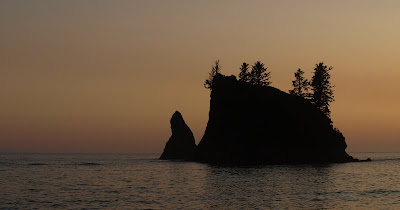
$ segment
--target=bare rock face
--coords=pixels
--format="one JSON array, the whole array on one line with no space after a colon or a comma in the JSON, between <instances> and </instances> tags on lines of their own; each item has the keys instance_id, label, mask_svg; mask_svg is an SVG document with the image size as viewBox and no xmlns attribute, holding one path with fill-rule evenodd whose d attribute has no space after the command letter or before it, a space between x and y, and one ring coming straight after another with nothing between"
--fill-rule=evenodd
<instances>
[{"instance_id":1,"label":"bare rock face","mask_svg":"<svg viewBox=\"0 0 400 210\"><path fill-rule=\"evenodd\" d=\"M169 160L176 159L193 160L195 156L195 153L197 149L194 137L192 132L185 122L180 112L176 111L172 116L170 121L171 125L172 135L169 139L160 158L160 159Z\"/></svg>"}]
</instances>

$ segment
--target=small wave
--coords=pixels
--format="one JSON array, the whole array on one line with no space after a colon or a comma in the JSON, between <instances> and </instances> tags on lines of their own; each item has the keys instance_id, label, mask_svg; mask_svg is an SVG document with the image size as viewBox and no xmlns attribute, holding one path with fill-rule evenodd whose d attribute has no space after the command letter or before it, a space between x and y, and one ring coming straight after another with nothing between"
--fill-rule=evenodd
<instances>
[{"instance_id":1,"label":"small wave","mask_svg":"<svg viewBox=\"0 0 400 210\"><path fill-rule=\"evenodd\" d=\"M389 194L396 193L400 193L400 191L398 190L389 190L381 189L377 189L375 190L367 191L364 193L371 194Z\"/></svg>"},{"instance_id":2,"label":"small wave","mask_svg":"<svg viewBox=\"0 0 400 210\"><path fill-rule=\"evenodd\" d=\"M115 194L119 194L120 192L116 190L111 190L113 191L106 191L106 193Z\"/></svg>"},{"instance_id":3,"label":"small wave","mask_svg":"<svg viewBox=\"0 0 400 210\"><path fill-rule=\"evenodd\" d=\"M51 205L52 208L60 208L65 207L65 205L56 203L56 204Z\"/></svg>"},{"instance_id":4,"label":"small wave","mask_svg":"<svg viewBox=\"0 0 400 210\"><path fill-rule=\"evenodd\" d=\"M109 203L112 201L108 200L93 200L88 202L92 203Z\"/></svg>"},{"instance_id":5,"label":"small wave","mask_svg":"<svg viewBox=\"0 0 400 210\"><path fill-rule=\"evenodd\" d=\"M315 198L310 201L315 202L317 202L324 201L324 200L316 198Z\"/></svg>"},{"instance_id":6,"label":"small wave","mask_svg":"<svg viewBox=\"0 0 400 210\"><path fill-rule=\"evenodd\" d=\"M400 158L389 158L385 159L382 160L391 160L400 161Z\"/></svg>"},{"instance_id":7,"label":"small wave","mask_svg":"<svg viewBox=\"0 0 400 210\"><path fill-rule=\"evenodd\" d=\"M373 162L374 161L400 161L400 158L381 158L383 159L377 158L375 159L371 158Z\"/></svg>"},{"instance_id":8,"label":"small wave","mask_svg":"<svg viewBox=\"0 0 400 210\"><path fill-rule=\"evenodd\" d=\"M6 166L13 165L17 165L15 163L9 162L0 162L0 165L4 165Z\"/></svg>"},{"instance_id":9,"label":"small wave","mask_svg":"<svg viewBox=\"0 0 400 210\"><path fill-rule=\"evenodd\" d=\"M30 163L27 165L36 166L48 165L49 164L41 163Z\"/></svg>"},{"instance_id":10,"label":"small wave","mask_svg":"<svg viewBox=\"0 0 400 210\"><path fill-rule=\"evenodd\" d=\"M76 165L87 166L97 166L102 164L90 162L85 162L87 163L80 163Z\"/></svg>"}]
</instances>

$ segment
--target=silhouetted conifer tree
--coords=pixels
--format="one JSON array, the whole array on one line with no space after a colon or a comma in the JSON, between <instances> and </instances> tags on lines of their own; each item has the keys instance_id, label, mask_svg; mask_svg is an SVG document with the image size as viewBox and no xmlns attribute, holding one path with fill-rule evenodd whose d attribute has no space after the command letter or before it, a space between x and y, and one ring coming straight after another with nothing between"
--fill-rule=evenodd
<instances>
[{"instance_id":1,"label":"silhouetted conifer tree","mask_svg":"<svg viewBox=\"0 0 400 210\"><path fill-rule=\"evenodd\" d=\"M204 83L204 87L211 90L213 85L212 83L213 83L214 76L219 73L220 73L220 69L219 60L217 60L216 62L215 60L215 64L216 65L212 66L211 72L210 70L208 78L205 81Z\"/></svg>"},{"instance_id":2,"label":"silhouetted conifer tree","mask_svg":"<svg viewBox=\"0 0 400 210\"><path fill-rule=\"evenodd\" d=\"M250 65L244 62L243 63L240 68L239 79L239 81L250 82L250 72L248 72L249 66Z\"/></svg>"},{"instance_id":3,"label":"silhouetted conifer tree","mask_svg":"<svg viewBox=\"0 0 400 210\"><path fill-rule=\"evenodd\" d=\"M271 81L269 81L270 77L270 72L267 72L267 67L264 67L264 64L259 61L257 61L252 67L252 72L251 70L250 75L249 82L254 85L265 86L269 86L271 83Z\"/></svg>"},{"instance_id":4,"label":"silhouetted conifer tree","mask_svg":"<svg viewBox=\"0 0 400 210\"><path fill-rule=\"evenodd\" d=\"M331 76L330 75L330 70L334 69L330 66L329 68L322 62L321 62L317 64L316 65L314 69L315 71L311 81L311 88L313 92L311 96L311 102L319 109L328 117L330 117L330 108L329 110L330 103L334 101L333 91L333 87L330 81Z\"/></svg>"},{"instance_id":5,"label":"silhouetted conifer tree","mask_svg":"<svg viewBox=\"0 0 400 210\"><path fill-rule=\"evenodd\" d=\"M309 86L310 85L308 80L304 78L303 73L304 75L304 71L303 71L299 68L294 74L295 78L296 79L292 81L293 89L288 92L291 94L296 95L301 97L306 98L310 95L306 92L308 92Z\"/></svg>"}]
</instances>

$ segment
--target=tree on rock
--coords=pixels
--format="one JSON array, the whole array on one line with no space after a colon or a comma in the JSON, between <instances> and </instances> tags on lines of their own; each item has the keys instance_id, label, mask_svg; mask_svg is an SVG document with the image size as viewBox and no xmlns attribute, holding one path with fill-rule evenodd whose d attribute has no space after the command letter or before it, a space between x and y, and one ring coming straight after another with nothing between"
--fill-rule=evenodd
<instances>
[{"instance_id":1,"label":"tree on rock","mask_svg":"<svg viewBox=\"0 0 400 210\"><path fill-rule=\"evenodd\" d=\"M299 68L294 74L295 78L296 79L292 81L293 89L288 92L291 94L296 95L304 98L308 97L309 94L307 93L309 88L309 82L308 80L304 78L304 71L303 71Z\"/></svg>"},{"instance_id":2,"label":"tree on rock","mask_svg":"<svg viewBox=\"0 0 400 210\"><path fill-rule=\"evenodd\" d=\"M313 92L311 96L311 102L319 109L328 117L330 117L330 108L329 110L330 103L334 101L333 91L333 87L330 81L331 76L330 75L330 71L334 68L330 67L329 68L322 62L321 62L317 64L316 65L314 69L314 74L311 81L311 88Z\"/></svg>"},{"instance_id":3,"label":"tree on rock","mask_svg":"<svg viewBox=\"0 0 400 210\"><path fill-rule=\"evenodd\" d=\"M220 68L219 60L217 60L214 65L209 73L208 79L207 77L204 83L204 87L211 90L213 85L213 80L216 74L220 73L221 69Z\"/></svg>"},{"instance_id":4,"label":"tree on rock","mask_svg":"<svg viewBox=\"0 0 400 210\"><path fill-rule=\"evenodd\" d=\"M244 61L240 68L239 79L239 81L250 82L250 72L248 71L249 67L249 66L250 65L245 62Z\"/></svg>"},{"instance_id":5,"label":"tree on rock","mask_svg":"<svg viewBox=\"0 0 400 210\"><path fill-rule=\"evenodd\" d=\"M267 67L264 67L264 63L262 63L259 61L257 61L252 67L252 72L251 70L250 75L249 82L254 85L264 86L268 86L271 84L270 77L270 72L267 72Z\"/></svg>"}]
</instances>

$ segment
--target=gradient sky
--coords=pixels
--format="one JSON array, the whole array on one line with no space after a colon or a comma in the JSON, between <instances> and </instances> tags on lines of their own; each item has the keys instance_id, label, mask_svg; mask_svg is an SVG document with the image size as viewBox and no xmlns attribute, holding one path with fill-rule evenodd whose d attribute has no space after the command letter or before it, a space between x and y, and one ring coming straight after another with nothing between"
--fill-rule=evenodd
<instances>
[{"instance_id":1,"label":"gradient sky","mask_svg":"<svg viewBox=\"0 0 400 210\"><path fill-rule=\"evenodd\" d=\"M272 76L272 85L284 91L289 91L296 68L302 68L310 79L315 64L320 61L334 67L331 78L335 86L335 102L331 105L333 123L345 134L349 152L382 151L400 152L400 1L371 0L343 1L294 1L173 1L153 0L131 1L30 1L2 0L0 4L0 152L150 152L161 153L171 133L169 120L175 110L181 111L186 122L195 134L196 142L200 141L207 123L209 107L209 91L203 88L203 82L214 61L220 58L223 74L238 74L240 65L244 61L252 63L259 59L268 66Z\"/></svg>"}]
</instances>

